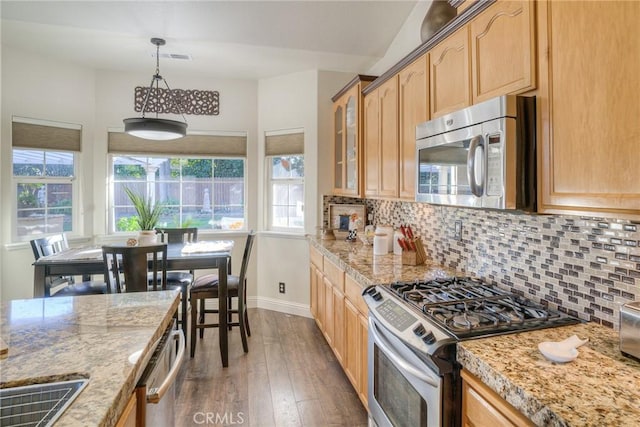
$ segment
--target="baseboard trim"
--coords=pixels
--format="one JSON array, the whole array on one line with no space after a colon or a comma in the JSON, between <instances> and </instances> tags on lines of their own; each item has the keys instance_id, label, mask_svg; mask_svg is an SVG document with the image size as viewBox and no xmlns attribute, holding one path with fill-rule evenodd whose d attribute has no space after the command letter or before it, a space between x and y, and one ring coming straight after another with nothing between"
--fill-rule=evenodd
<instances>
[{"instance_id":1,"label":"baseboard trim","mask_svg":"<svg viewBox=\"0 0 640 427\"><path fill-rule=\"evenodd\" d=\"M264 297L247 297L247 306L267 309L284 313L301 316L309 318L312 318L309 305L294 302L284 301L272 298Z\"/></svg>"}]
</instances>

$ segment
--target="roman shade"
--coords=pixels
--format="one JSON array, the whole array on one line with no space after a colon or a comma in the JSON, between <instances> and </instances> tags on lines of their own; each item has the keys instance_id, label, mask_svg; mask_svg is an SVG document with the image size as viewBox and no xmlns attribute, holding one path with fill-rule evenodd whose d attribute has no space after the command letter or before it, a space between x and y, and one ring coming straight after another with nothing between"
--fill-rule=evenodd
<instances>
[{"instance_id":1,"label":"roman shade","mask_svg":"<svg viewBox=\"0 0 640 427\"><path fill-rule=\"evenodd\" d=\"M14 117L12 121L12 147L17 148L52 150L72 151L81 151L81 125L76 125L24 119Z\"/></svg>"},{"instance_id":2,"label":"roman shade","mask_svg":"<svg viewBox=\"0 0 640 427\"><path fill-rule=\"evenodd\" d=\"M185 155L202 155L222 157L245 157L247 152L247 136L239 133L214 135L206 135L190 134L178 140L160 141L154 141L138 138L122 132L108 132L108 152L122 154L156 154L180 156Z\"/></svg>"},{"instance_id":3,"label":"roman shade","mask_svg":"<svg viewBox=\"0 0 640 427\"><path fill-rule=\"evenodd\" d=\"M299 154L304 154L304 132L296 132L292 133L267 134L265 137L265 155L269 156L294 155Z\"/></svg>"}]
</instances>

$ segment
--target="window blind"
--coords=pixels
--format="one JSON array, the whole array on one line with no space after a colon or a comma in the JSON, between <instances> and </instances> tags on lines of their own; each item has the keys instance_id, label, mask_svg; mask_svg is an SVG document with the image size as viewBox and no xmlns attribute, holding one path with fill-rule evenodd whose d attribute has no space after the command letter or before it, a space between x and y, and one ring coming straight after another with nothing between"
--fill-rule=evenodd
<instances>
[{"instance_id":1,"label":"window blind","mask_svg":"<svg viewBox=\"0 0 640 427\"><path fill-rule=\"evenodd\" d=\"M15 117L12 122L12 146L18 148L72 151L81 151L81 125L76 125L60 126L23 121ZM42 123L52 123L43 121Z\"/></svg>"},{"instance_id":2,"label":"window blind","mask_svg":"<svg viewBox=\"0 0 640 427\"><path fill-rule=\"evenodd\" d=\"M247 150L247 135L188 135L180 139L167 141L154 141L138 138L122 132L109 132L108 137L108 153L133 154L152 154L175 155L179 156L186 155L203 155L225 157L242 157L246 156Z\"/></svg>"},{"instance_id":3,"label":"window blind","mask_svg":"<svg viewBox=\"0 0 640 427\"><path fill-rule=\"evenodd\" d=\"M304 132L297 132L295 133L267 135L265 137L265 155L270 156L304 154Z\"/></svg>"}]
</instances>

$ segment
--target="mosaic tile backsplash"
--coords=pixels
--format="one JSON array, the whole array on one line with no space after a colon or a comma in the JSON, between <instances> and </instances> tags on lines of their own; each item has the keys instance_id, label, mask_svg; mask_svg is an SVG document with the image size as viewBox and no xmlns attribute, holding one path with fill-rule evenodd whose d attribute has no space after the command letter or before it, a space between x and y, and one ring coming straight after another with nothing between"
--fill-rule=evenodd
<instances>
[{"instance_id":1,"label":"mosaic tile backsplash","mask_svg":"<svg viewBox=\"0 0 640 427\"><path fill-rule=\"evenodd\" d=\"M373 224L389 224L397 228L401 224L411 224L415 234L421 236L429 257L440 264L457 270L462 274L480 277L491 283L580 318L618 329L620 304L640 299L640 224L626 220L554 215L535 215L502 211L469 209L410 202L324 196L324 222L326 227L328 204L333 203L355 203L366 204L368 214L373 214ZM454 240L455 221L462 221L462 240Z\"/></svg>"}]
</instances>

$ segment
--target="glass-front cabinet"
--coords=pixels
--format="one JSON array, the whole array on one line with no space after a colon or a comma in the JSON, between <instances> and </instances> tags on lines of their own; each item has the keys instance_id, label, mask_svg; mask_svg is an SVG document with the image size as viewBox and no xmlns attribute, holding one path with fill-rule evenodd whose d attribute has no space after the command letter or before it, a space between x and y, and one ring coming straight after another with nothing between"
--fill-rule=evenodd
<instances>
[{"instance_id":1,"label":"glass-front cabinet","mask_svg":"<svg viewBox=\"0 0 640 427\"><path fill-rule=\"evenodd\" d=\"M362 124L361 113L362 97L361 90L374 80L375 76L368 76L358 75L337 94L332 99L334 103L333 168L333 179L334 195L361 196L362 191L361 178L362 174L361 161L361 128Z\"/></svg>"}]
</instances>

